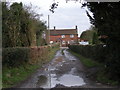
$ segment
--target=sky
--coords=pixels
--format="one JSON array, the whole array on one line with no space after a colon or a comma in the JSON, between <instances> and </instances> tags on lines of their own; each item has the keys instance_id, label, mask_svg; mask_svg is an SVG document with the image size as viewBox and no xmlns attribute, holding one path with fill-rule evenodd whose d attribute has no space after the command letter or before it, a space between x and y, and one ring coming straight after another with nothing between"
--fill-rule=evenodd
<instances>
[{"instance_id":1,"label":"sky","mask_svg":"<svg viewBox=\"0 0 120 90\"><path fill-rule=\"evenodd\" d=\"M43 14L43 16L39 19L45 21L49 22L48 21L48 14L50 17L50 29L54 29L53 28L55 25L56 29L74 29L77 24L78 28L78 35L79 37L81 33L86 30L90 28L91 25L88 17L86 14L86 8L82 9L84 8L81 8L81 4L79 2L71 1L70 0L67 4L65 0L11 0L11 2L21 2L26 5L30 5L30 3L32 4L33 8L34 9L36 10L34 11L40 14ZM53 13L49 11L50 7L54 2L59 2L58 5L57 9L55 9L55 13ZM41 9L35 9L34 7L36 6L40 8ZM48 24L47 22L46 25Z\"/></svg>"}]
</instances>

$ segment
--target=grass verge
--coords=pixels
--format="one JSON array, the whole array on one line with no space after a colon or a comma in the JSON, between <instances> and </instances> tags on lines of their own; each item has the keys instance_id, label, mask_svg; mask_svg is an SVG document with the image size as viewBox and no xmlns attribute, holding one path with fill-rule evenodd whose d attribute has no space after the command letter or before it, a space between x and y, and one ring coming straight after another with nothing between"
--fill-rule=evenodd
<instances>
[{"instance_id":1,"label":"grass verge","mask_svg":"<svg viewBox=\"0 0 120 90\"><path fill-rule=\"evenodd\" d=\"M102 68L96 75L96 80L104 84L111 85L111 86L115 86L120 84L119 82L109 78L111 76L107 73L106 72L104 68Z\"/></svg>"},{"instance_id":2,"label":"grass verge","mask_svg":"<svg viewBox=\"0 0 120 90\"><path fill-rule=\"evenodd\" d=\"M34 73L37 69L41 67L43 63L48 63L51 59L52 61L52 59L54 56L56 52L59 48L53 48L55 49L51 49L49 52L49 54L46 59L48 59L44 61L46 62L42 62L41 64L41 62L38 64L30 64L22 65L18 67L13 68L9 68L4 66L2 69L3 73L2 71L2 87L4 88L8 88L13 86L19 83L20 82L25 80L26 78L27 80L27 77Z\"/></svg>"},{"instance_id":3,"label":"grass verge","mask_svg":"<svg viewBox=\"0 0 120 90\"><path fill-rule=\"evenodd\" d=\"M3 74L2 81L2 87L4 88L8 88L13 86L17 83L24 80L31 74L39 67L41 66L37 65L33 65L27 64L26 67L22 66L21 66L14 68L3 67L3 71L2 76Z\"/></svg>"},{"instance_id":4,"label":"grass verge","mask_svg":"<svg viewBox=\"0 0 120 90\"><path fill-rule=\"evenodd\" d=\"M109 74L107 73L106 72L104 65L104 64L98 62L85 57L84 57L81 55L70 50L69 51L69 52L76 56L77 57L78 57L85 67L89 68L87 69L94 67L100 67L100 68L99 72L98 70L96 74L95 72L93 76L95 80L101 83L113 86L119 85L119 82L111 79L109 78Z\"/></svg>"},{"instance_id":5,"label":"grass verge","mask_svg":"<svg viewBox=\"0 0 120 90\"><path fill-rule=\"evenodd\" d=\"M84 57L81 55L70 50L68 51L70 52L74 55L78 57L85 67L90 68L98 66L102 65L101 64L95 61L88 58Z\"/></svg>"}]
</instances>

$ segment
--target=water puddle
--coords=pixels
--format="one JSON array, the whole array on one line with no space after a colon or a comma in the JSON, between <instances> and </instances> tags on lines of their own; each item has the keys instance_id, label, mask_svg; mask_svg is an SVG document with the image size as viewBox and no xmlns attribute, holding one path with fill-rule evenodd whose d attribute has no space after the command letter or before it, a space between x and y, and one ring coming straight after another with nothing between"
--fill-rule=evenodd
<instances>
[{"instance_id":1,"label":"water puddle","mask_svg":"<svg viewBox=\"0 0 120 90\"><path fill-rule=\"evenodd\" d=\"M47 78L46 76L39 76L39 81L38 79L37 85L39 85L39 87L46 88L53 88L57 85L59 84L63 85L67 87L76 86L80 86L85 85L85 83L83 79L81 77L70 74L65 74L59 77L56 76L56 74L49 74L51 75Z\"/></svg>"},{"instance_id":2,"label":"water puddle","mask_svg":"<svg viewBox=\"0 0 120 90\"><path fill-rule=\"evenodd\" d=\"M71 68L71 69L72 70L68 70L68 73L66 68L65 71L66 69L66 73L64 73L64 69L62 75L55 71L61 71L61 72L63 71L59 69L64 65L65 65L64 63L68 62L65 60L70 60L74 61L72 60L78 60L73 56L66 50L62 51L64 52L65 59L61 54L61 51L58 51L56 55L57 56L54 60L53 58L53 63L52 61L51 65L48 66L47 70L44 71L46 72L42 75L38 76L38 80L39 79L36 84L38 86L36 87L47 88L53 88L57 86L55 85L63 85L67 87L77 86L81 86L86 84L83 79L82 77L78 76L77 76L75 72L76 72L76 68L75 67L71 67L73 68L70 67L69 69ZM69 62L68 63L69 65Z\"/></svg>"},{"instance_id":3,"label":"water puddle","mask_svg":"<svg viewBox=\"0 0 120 90\"><path fill-rule=\"evenodd\" d=\"M59 80L61 81L59 81L60 83L61 84L68 87L75 86L81 86L85 84L85 83L82 78L81 78L78 76L73 75L69 74L67 74L63 75L62 78L61 76Z\"/></svg>"}]
</instances>

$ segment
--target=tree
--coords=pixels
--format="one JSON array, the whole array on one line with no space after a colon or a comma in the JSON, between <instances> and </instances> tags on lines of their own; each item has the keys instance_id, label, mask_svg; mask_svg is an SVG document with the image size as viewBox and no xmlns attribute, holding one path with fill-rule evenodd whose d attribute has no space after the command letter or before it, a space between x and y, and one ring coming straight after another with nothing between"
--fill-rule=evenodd
<instances>
[{"instance_id":1,"label":"tree","mask_svg":"<svg viewBox=\"0 0 120 90\"><path fill-rule=\"evenodd\" d=\"M119 75L120 77L120 71L119 73L120 69L120 53L119 55L120 51L120 24L119 26L120 22L120 12L119 10L120 6L120 2L116 3L110 2L104 3L106 2L98 2L94 3L92 2L88 2L87 5L88 9L93 13L93 17L91 20L91 16L90 19L95 26L98 30L98 36L103 35L107 36L106 40L104 40L105 45L106 43L106 48L107 52L105 56L106 56L106 60L107 70L111 75L111 76L115 76L110 78L112 78L120 81ZM87 15L89 16L91 15Z\"/></svg>"},{"instance_id":2,"label":"tree","mask_svg":"<svg viewBox=\"0 0 120 90\"><path fill-rule=\"evenodd\" d=\"M12 46L11 43L12 42L10 38L9 29L9 24L8 26L9 18L9 9L7 7L7 3L6 2L2 2L2 47L5 47Z\"/></svg>"},{"instance_id":3,"label":"tree","mask_svg":"<svg viewBox=\"0 0 120 90\"><path fill-rule=\"evenodd\" d=\"M14 3L9 7L11 8L8 8L7 3L3 3L2 5L3 9L2 7L3 14L2 21L3 19L2 25L3 29L2 33L3 31L3 39L2 44L3 42L3 47L9 47L24 46L22 47L35 46L36 44L36 36L40 38L41 36L42 38L42 33L46 28L46 26L44 22L39 20L39 17L42 16L38 14L33 11L31 11L31 7L23 7L23 4L21 3Z\"/></svg>"},{"instance_id":4,"label":"tree","mask_svg":"<svg viewBox=\"0 0 120 90\"><path fill-rule=\"evenodd\" d=\"M97 29L93 26L92 25L89 29L89 30L84 31L81 35L80 38L86 40L88 40L90 44L99 44L101 42L98 40Z\"/></svg>"}]
</instances>

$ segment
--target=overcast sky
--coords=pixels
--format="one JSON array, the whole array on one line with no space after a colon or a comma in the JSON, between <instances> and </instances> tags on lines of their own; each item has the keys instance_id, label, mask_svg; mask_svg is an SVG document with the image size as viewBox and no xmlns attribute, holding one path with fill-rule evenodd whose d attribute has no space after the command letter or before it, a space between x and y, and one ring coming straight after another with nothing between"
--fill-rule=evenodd
<instances>
[{"instance_id":1,"label":"overcast sky","mask_svg":"<svg viewBox=\"0 0 120 90\"><path fill-rule=\"evenodd\" d=\"M36 11L37 13L42 14L44 15L40 18L40 19L44 21L48 21L48 15L50 15L50 26L51 30L55 25L57 29L65 28L68 29L74 29L77 24L78 28L78 33L80 36L81 32L82 32L88 29L91 25L89 21L89 19L86 14L85 9L83 9L81 8L81 4L79 2L75 3L74 1L71 1L67 3L66 4L65 0L55 0L55 2L59 1L57 2L59 2L59 6L58 7L55 11L55 13L51 13L49 10L51 5L54 1L54 0L12 0L12 2L23 2L23 4L28 5L30 5L30 3L34 6L40 7L40 9Z\"/></svg>"}]
</instances>

